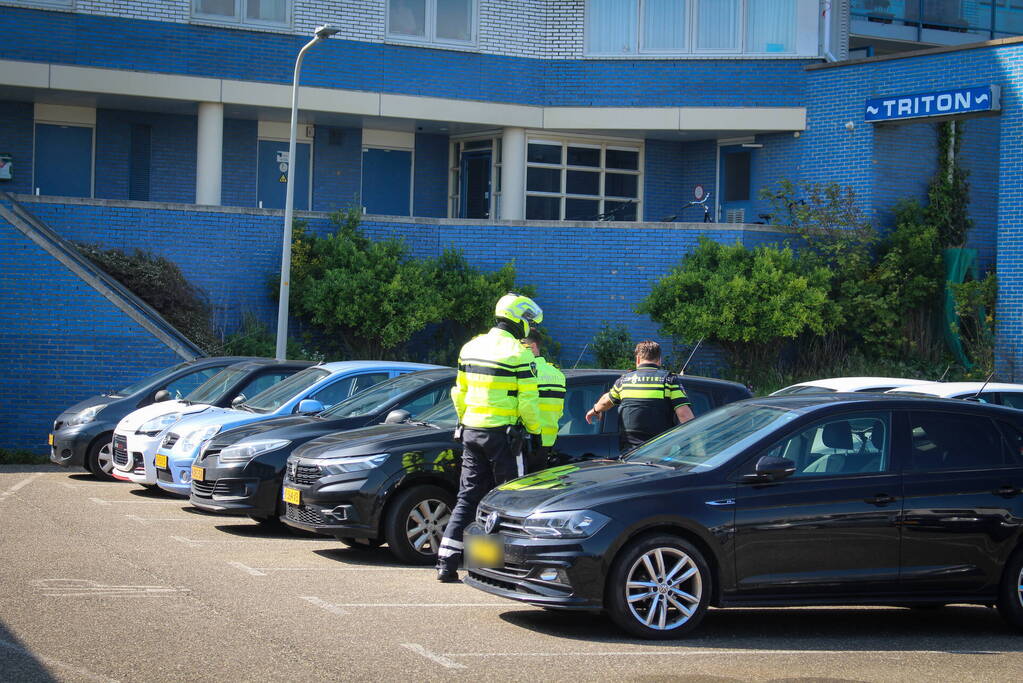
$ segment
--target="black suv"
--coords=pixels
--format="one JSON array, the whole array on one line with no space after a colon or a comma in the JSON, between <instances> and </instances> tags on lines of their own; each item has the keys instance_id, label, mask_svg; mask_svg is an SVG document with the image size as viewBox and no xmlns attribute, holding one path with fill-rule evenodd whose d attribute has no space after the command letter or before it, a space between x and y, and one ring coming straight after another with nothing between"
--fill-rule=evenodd
<instances>
[{"instance_id":1,"label":"black suv","mask_svg":"<svg viewBox=\"0 0 1023 683\"><path fill-rule=\"evenodd\" d=\"M387 542L392 552L404 562L419 564L433 563L457 491L462 447L452 439L457 416L450 401L444 402L412 423L380 425L314 439L295 451L289 459L283 494L287 505L284 521L294 527L333 536L351 545ZM608 370L567 370L566 374L567 394L558 439L555 445L555 459L569 461L618 456L618 420L614 411L603 420L589 425L584 417L589 409L622 373ZM697 416L721 404L751 396L748 389L736 383L687 375L681 381Z\"/></svg>"},{"instance_id":2,"label":"black suv","mask_svg":"<svg viewBox=\"0 0 1023 683\"><path fill-rule=\"evenodd\" d=\"M753 399L726 406L666 432L616 461L592 462L552 469L504 484L486 495L465 535L470 567L475 545L503 548L503 560L469 570L465 583L489 593L545 607L605 610L625 630L646 638L668 638L686 633L697 626L709 606L841 605L845 604L938 606L948 603L995 604L1012 624L1023 628L1023 421L1018 410L961 401L858 394L832 394Z\"/></svg>"},{"instance_id":3,"label":"black suv","mask_svg":"<svg viewBox=\"0 0 1023 683\"><path fill-rule=\"evenodd\" d=\"M161 370L119 390L85 399L61 413L55 421L49 439L51 461L64 467L83 466L98 478L113 481L110 473L113 468L111 449L112 432L119 421L134 410L158 401L185 396L226 367L238 362L252 359L244 357L215 357L195 359Z\"/></svg>"}]
</instances>

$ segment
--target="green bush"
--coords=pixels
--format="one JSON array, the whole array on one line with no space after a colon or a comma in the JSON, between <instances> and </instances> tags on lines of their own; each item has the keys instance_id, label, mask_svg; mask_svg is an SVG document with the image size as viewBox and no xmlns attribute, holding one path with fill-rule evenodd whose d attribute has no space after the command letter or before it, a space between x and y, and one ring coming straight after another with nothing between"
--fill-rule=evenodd
<instances>
[{"instance_id":1,"label":"green bush","mask_svg":"<svg viewBox=\"0 0 1023 683\"><path fill-rule=\"evenodd\" d=\"M958 321L952 325L962 341L965 353L974 366L967 376L972 379L980 379L985 378L994 371L994 354L996 322L994 317L997 299L997 275L991 271L983 279L951 285L955 302Z\"/></svg>"},{"instance_id":2,"label":"green bush","mask_svg":"<svg viewBox=\"0 0 1023 683\"><path fill-rule=\"evenodd\" d=\"M703 338L724 349L733 368L741 372L777 365L779 353L784 344L804 332L820 335L832 329L837 318L829 295L830 271L824 266L805 267L797 261L790 248L762 246L750 251L739 243L727 247L702 236L698 248L686 256L678 267L654 285L650 294L637 309L659 323L663 332L691 344Z\"/></svg>"},{"instance_id":3,"label":"green bush","mask_svg":"<svg viewBox=\"0 0 1023 683\"><path fill-rule=\"evenodd\" d=\"M0 448L0 465L25 464L45 464L49 462L49 456L44 454L35 453L27 449L16 449Z\"/></svg>"},{"instance_id":4,"label":"green bush","mask_svg":"<svg viewBox=\"0 0 1023 683\"><path fill-rule=\"evenodd\" d=\"M635 347L627 328L623 325L612 325L604 323L595 335L591 344L591 349L596 361L597 367L615 369L631 369L635 363L634 351Z\"/></svg>"},{"instance_id":5,"label":"green bush","mask_svg":"<svg viewBox=\"0 0 1023 683\"><path fill-rule=\"evenodd\" d=\"M97 245L75 244L81 253L152 307L174 327L208 354L220 345L213 328L212 309L204 292L187 281L176 264L163 257L137 249L130 255L119 249L103 249Z\"/></svg>"},{"instance_id":6,"label":"green bush","mask_svg":"<svg viewBox=\"0 0 1023 683\"><path fill-rule=\"evenodd\" d=\"M242 325L233 333L226 337L223 344L218 351L219 355L264 357L269 358L275 357L276 351L276 334L264 323L250 312L243 316ZM309 360L322 361L327 359L321 354L308 349L296 339L289 337L287 345L287 358L293 360Z\"/></svg>"}]
</instances>

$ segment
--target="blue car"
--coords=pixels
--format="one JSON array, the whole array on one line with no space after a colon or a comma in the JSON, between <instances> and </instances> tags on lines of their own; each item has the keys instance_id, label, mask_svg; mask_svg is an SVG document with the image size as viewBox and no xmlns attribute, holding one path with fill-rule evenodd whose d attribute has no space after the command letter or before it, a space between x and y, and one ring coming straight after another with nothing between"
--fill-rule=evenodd
<instances>
[{"instance_id":1,"label":"blue car","mask_svg":"<svg viewBox=\"0 0 1023 683\"><path fill-rule=\"evenodd\" d=\"M193 472L192 464L205 443L220 431L284 415L317 413L386 379L410 372L441 367L416 363L376 361L345 361L327 363L302 370L232 409L210 413L204 412L183 418L166 433L154 457L157 485L162 489L176 495L189 497Z\"/></svg>"}]
</instances>

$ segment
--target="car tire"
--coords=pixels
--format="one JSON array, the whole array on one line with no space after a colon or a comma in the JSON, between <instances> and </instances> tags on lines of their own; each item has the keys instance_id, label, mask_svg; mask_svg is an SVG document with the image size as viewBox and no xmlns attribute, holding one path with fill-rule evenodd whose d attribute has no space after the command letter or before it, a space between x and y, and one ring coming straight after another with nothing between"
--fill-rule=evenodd
<instances>
[{"instance_id":1,"label":"car tire","mask_svg":"<svg viewBox=\"0 0 1023 683\"><path fill-rule=\"evenodd\" d=\"M1000 614L1011 626L1018 630L1023 630L1023 545L1011 555L1005 566L1002 578L997 606Z\"/></svg>"},{"instance_id":2,"label":"car tire","mask_svg":"<svg viewBox=\"0 0 1023 683\"><path fill-rule=\"evenodd\" d=\"M393 554L402 562L418 565L430 565L436 563L438 550L455 501L455 496L443 488L433 485L422 485L402 491L388 508L384 525L384 535Z\"/></svg>"},{"instance_id":3,"label":"car tire","mask_svg":"<svg viewBox=\"0 0 1023 683\"><path fill-rule=\"evenodd\" d=\"M616 624L631 634L647 639L668 639L681 637L697 627L707 611L712 590L712 577L702 553L690 543L679 537L663 534L657 534L639 538L624 548L616 558L609 573L605 598L605 609Z\"/></svg>"},{"instance_id":4,"label":"car tire","mask_svg":"<svg viewBox=\"0 0 1023 683\"><path fill-rule=\"evenodd\" d=\"M96 478L102 481L119 481L112 474L113 467L112 452L112 434L104 434L97 438L90 446L85 458L85 466Z\"/></svg>"}]
</instances>

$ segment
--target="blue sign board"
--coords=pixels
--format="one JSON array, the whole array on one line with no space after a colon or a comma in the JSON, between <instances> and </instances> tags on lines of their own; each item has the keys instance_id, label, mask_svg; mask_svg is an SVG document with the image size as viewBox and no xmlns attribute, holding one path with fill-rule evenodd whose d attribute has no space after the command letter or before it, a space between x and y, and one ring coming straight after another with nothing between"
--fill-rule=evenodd
<instances>
[{"instance_id":1,"label":"blue sign board","mask_svg":"<svg viewBox=\"0 0 1023 683\"><path fill-rule=\"evenodd\" d=\"M873 98L866 101L864 118L866 122L879 122L914 118L947 116L988 111L996 111L1000 109L1000 88L996 85L959 88L934 92Z\"/></svg>"}]
</instances>

